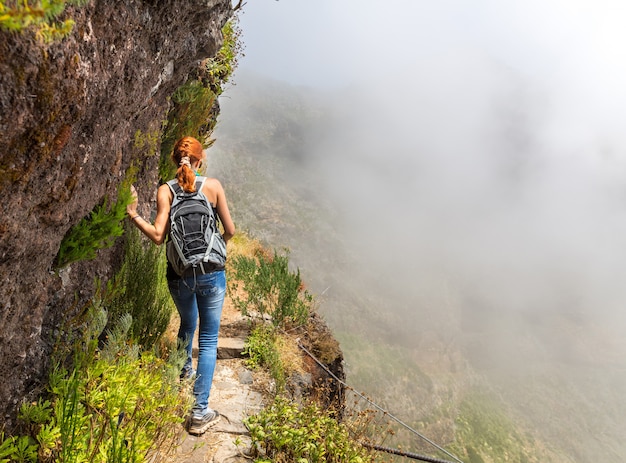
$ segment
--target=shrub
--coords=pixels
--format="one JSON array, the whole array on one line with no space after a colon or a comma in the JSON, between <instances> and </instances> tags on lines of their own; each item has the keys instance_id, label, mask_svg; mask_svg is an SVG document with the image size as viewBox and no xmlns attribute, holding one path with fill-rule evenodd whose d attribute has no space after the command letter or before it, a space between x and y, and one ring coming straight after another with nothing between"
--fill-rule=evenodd
<instances>
[{"instance_id":1,"label":"shrub","mask_svg":"<svg viewBox=\"0 0 626 463\"><path fill-rule=\"evenodd\" d=\"M348 463L360 463L373 461L368 451L358 443L350 436L346 427L327 415L318 407L312 404L302 407L282 397L278 396L272 404L258 414L245 419L249 429L253 445L259 457L256 461L282 461L315 463L320 462L331 463L335 462Z\"/></svg>"},{"instance_id":2,"label":"shrub","mask_svg":"<svg viewBox=\"0 0 626 463\"><path fill-rule=\"evenodd\" d=\"M107 306L109 313L109 323L113 324L126 314L130 314L132 318L132 324L129 330L130 337L145 349L151 349L167 329L173 310L173 305L168 290L165 276L166 270L166 261L164 247L155 245L151 242L142 238L141 232L134 227L130 227L125 233L125 248L123 264L115 278L115 283L119 290L115 292Z\"/></svg>"},{"instance_id":3,"label":"shrub","mask_svg":"<svg viewBox=\"0 0 626 463\"><path fill-rule=\"evenodd\" d=\"M289 264L288 253L281 255L274 251L274 256L269 256L262 252L257 252L256 257L236 256L232 261L233 276L234 280L230 287L232 300L235 306L246 316L255 311L262 318L266 315L270 316L274 326L287 327L291 325L301 326L306 323L313 303L313 296L304 288L299 269L294 272L289 271ZM243 291L239 292L240 286Z\"/></svg>"},{"instance_id":4,"label":"shrub","mask_svg":"<svg viewBox=\"0 0 626 463\"><path fill-rule=\"evenodd\" d=\"M252 368L263 367L267 369L272 377L275 381L278 390L282 390L285 385L285 369L278 350L276 342L277 337L275 328L265 324L260 324L252 331L246 340L244 352L248 357L246 361L247 365Z\"/></svg>"},{"instance_id":5,"label":"shrub","mask_svg":"<svg viewBox=\"0 0 626 463\"><path fill-rule=\"evenodd\" d=\"M102 351L95 347L106 316L99 300L95 300L82 339L78 339L74 346L74 365L67 369L58 361L51 375L49 384L50 398L22 406L19 415L28 435L2 439L0 446L0 461L122 462L146 462L154 452L163 453L174 445L174 438L190 399L182 394L177 380L180 369L180 354L176 351L166 360L158 357L151 350L140 353L128 343L129 316L123 318L121 323L111 330Z\"/></svg>"}]
</instances>

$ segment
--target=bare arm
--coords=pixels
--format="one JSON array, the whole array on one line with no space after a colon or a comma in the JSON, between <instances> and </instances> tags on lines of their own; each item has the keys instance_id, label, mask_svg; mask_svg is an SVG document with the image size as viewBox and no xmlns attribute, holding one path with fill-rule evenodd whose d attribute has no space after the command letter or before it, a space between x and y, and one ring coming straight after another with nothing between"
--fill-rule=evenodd
<instances>
[{"instance_id":1,"label":"bare arm","mask_svg":"<svg viewBox=\"0 0 626 463\"><path fill-rule=\"evenodd\" d=\"M172 199L172 194L167 184L162 184L157 191L157 213L154 225L137 214L137 195L136 190L132 186L132 192L136 200L127 207L127 211L135 224L144 234L156 244L159 245L163 243L169 229L169 215Z\"/></svg>"}]
</instances>

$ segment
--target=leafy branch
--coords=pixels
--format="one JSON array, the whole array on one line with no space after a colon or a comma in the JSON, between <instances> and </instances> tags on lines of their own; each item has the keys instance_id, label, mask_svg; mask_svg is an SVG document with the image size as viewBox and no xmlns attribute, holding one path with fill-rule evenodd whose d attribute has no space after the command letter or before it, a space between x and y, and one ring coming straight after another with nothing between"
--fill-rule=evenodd
<instances>
[{"instance_id":1,"label":"leafy branch","mask_svg":"<svg viewBox=\"0 0 626 463\"><path fill-rule=\"evenodd\" d=\"M111 247L114 243L116 238L124 233L123 221L126 216L126 206L134 200L130 188L135 178L136 168L132 167L127 172L126 176L118 192L117 200L111 204L106 196L104 202L94 208L90 215L84 218L68 232L61 243L56 262L56 268L62 268L76 261L95 259L97 250Z\"/></svg>"}]
</instances>

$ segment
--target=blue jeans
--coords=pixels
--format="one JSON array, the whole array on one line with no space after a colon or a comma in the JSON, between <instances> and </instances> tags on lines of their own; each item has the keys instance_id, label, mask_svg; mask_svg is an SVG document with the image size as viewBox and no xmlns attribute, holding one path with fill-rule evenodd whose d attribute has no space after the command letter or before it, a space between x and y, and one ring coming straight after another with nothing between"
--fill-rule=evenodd
<instances>
[{"instance_id":1,"label":"blue jeans","mask_svg":"<svg viewBox=\"0 0 626 463\"><path fill-rule=\"evenodd\" d=\"M192 343L196 329L199 318L199 347L197 373L194 388L195 404L192 413L197 416L202 416L209 410L208 401L217 358L217 343L223 303L226 291L226 277L224 269L215 272L168 281L169 290L179 313L181 321L178 336L180 342L186 343L187 357L183 372L190 371L192 367Z\"/></svg>"}]
</instances>

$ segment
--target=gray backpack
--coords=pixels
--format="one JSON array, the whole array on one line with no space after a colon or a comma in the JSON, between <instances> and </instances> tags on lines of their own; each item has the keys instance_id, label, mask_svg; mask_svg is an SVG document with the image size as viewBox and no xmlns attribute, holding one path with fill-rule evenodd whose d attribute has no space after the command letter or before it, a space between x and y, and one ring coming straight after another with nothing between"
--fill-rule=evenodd
<instances>
[{"instance_id":1,"label":"gray backpack","mask_svg":"<svg viewBox=\"0 0 626 463\"><path fill-rule=\"evenodd\" d=\"M206 177L197 177L196 184L196 192L186 194L175 178L167 182L174 196L170 212L170 229L169 236L166 246L166 254L168 261L178 275L182 276L190 273L187 271L198 269L200 273L206 273L207 271L224 267L226 260L226 245L219 230L219 217L202 190Z\"/></svg>"}]
</instances>

